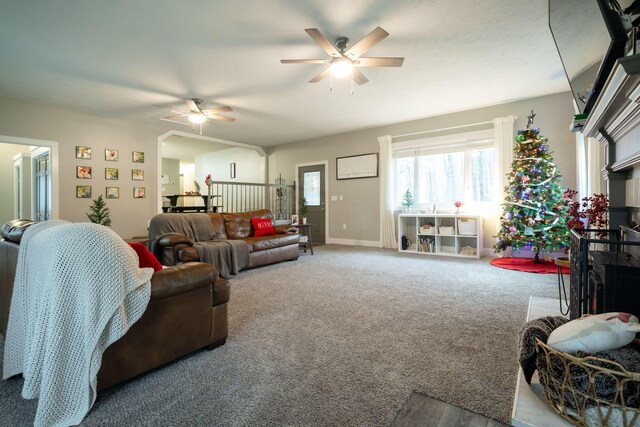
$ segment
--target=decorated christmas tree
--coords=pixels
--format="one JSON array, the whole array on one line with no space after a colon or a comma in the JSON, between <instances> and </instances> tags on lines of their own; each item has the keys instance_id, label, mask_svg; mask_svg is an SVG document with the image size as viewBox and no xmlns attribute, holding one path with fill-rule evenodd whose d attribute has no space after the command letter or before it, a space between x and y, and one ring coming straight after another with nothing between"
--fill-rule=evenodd
<instances>
[{"instance_id":1,"label":"decorated christmas tree","mask_svg":"<svg viewBox=\"0 0 640 427\"><path fill-rule=\"evenodd\" d=\"M106 205L101 195L96 199L92 200L92 204L89 208L90 212L86 214L90 221L94 223L106 226L111 226L110 209Z\"/></svg>"},{"instance_id":2,"label":"decorated christmas tree","mask_svg":"<svg viewBox=\"0 0 640 427\"><path fill-rule=\"evenodd\" d=\"M526 130L518 130L515 138L514 157L511 171L508 175L508 182L499 229L495 246L495 252L499 252L510 247L516 250L530 246L535 253L535 261L539 262L539 251L558 251L568 247L569 230L565 223L567 216L567 207L563 199L564 188L559 185L561 176L553 160L546 137L539 135L539 128L529 129L534 115L532 111Z\"/></svg>"}]
</instances>

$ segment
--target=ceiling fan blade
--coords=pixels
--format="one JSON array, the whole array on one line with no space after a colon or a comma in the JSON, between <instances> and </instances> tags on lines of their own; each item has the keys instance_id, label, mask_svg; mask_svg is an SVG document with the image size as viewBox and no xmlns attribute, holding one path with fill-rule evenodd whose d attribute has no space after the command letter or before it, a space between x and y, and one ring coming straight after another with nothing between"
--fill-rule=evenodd
<instances>
[{"instance_id":1,"label":"ceiling fan blade","mask_svg":"<svg viewBox=\"0 0 640 427\"><path fill-rule=\"evenodd\" d=\"M353 81L359 85L361 85L368 82L369 81L359 69L355 68L354 68L352 72L352 77Z\"/></svg>"},{"instance_id":2,"label":"ceiling fan blade","mask_svg":"<svg viewBox=\"0 0 640 427\"><path fill-rule=\"evenodd\" d=\"M310 80L309 79L309 83L316 83L328 76L330 72L330 68L327 68L315 76Z\"/></svg>"},{"instance_id":3,"label":"ceiling fan blade","mask_svg":"<svg viewBox=\"0 0 640 427\"><path fill-rule=\"evenodd\" d=\"M179 110L171 110L171 112L179 115L181 114L182 115L188 115L192 112L187 112Z\"/></svg>"},{"instance_id":4,"label":"ceiling fan blade","mask_svg":"<svg viewBox=\"0 0 640 427\"><path fill-rule=\"evenodd\" d=\"M401 67L403 63L404 59L403 57L368 57L366 58L359 58L353 62L356 67Z\"/></svg>"},{"instance_id":5,"label":"ceiling fan blade","mask_svg":"<svg viewBox=\"0 0 640 427\"><path fill-rule=\"evenodd\" d=\"M331 62L331 60L315 59L283 59L282 58L281 63L286 64L327 64Z\"/></svg>"},{"instance_id":6,"label":"ceiling fan blade","mask_svg":"<svg viewBox=\"0 0 640 427\"><path fill-rule=\"evenodd\" d=\"M164 119L171 119L175 118L187 116L185 115L188 115L180 112L171 112L175 114L172 114L161 117Z\"/></svg>"},{"instance_id":7,"label":"ceiling fan blade","mask_svg":"<svg viewBox=\"0 0 640 427\"><path fill-rule=\"evenodd\" d=\"M229 122L233 122L237 119L229 117L220 115L209 115L211 116L207 116L207 118L222 121Z\"/></svg>"},{"instance_id":8,"label":"ceiling fan blade","mask_svg":"<svg viewBox=\"0 0 640 427\"><path fill-rule=\"evenodd\" d=\"M224 106L222 107L218 107L210 108L205 110L201 110L202 113L207 116L223 112L230 112L234 110L230 107L228 106Z\"/></svg>"},{"instance_id":9,"label":"ceiling fan blade","mask_svg":"<svg viewBox=\"0 0 640 427\"><path fill-rule=\"evenodd\" d=\"M355 59L359 57L376 44L385 38L390 34L380 27L377 27L369 33L344 53L345 56L351 59Z\"/></svg>"},{"instance_id":10,"label":"ceiling fan blade","mask_svg":"<svg viewBox=\"0 0 640 427\"><path fill-rule=\"evenodd\" d=\"M324 51L332 57L342 57L341 53L337 50L335 46L326 39L320 32L317 28L310 28L305 30L320 46Z\"/></svg>"},{"instance_id":11,"label":"ceiling fan blade","mask_svg":"<svg viewBox=\"0 0 640 427\"><path fill-rule=\"evenodd\" d=\"M193 99L185 99L185 101L187 105L192 112L197 112L195 113L201 112L201 111L198 105Z\"/></svg>"}]
</instances>

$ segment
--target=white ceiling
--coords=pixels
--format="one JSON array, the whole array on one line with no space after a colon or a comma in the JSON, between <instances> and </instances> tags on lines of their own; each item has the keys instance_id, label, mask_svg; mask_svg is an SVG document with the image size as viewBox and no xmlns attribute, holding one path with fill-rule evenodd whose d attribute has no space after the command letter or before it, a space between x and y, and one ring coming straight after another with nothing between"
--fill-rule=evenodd
<instances>
[{"instance_id":1,"label":"white ceiling","mask_svg":"<svg viewBox=\"0 0 640 427\"><path fill-rule=\"evenodd\" d=\"M262 146L281 144L569 90L547 23L547 0L361 0L229 0L203 1L189 0L29 1L0 0L0 96L33 101L156 125L165 130L175 129L191 132L188 128L155 119L164 113L152 105L183 107L182 98L202 97L205 107L230 106L235 123L210 122L203 127L203 135ZM306 82L321 70L322 65L282 65L280 59L327 57L303 29L318 28L331 42L338 36L349 36L353 44L378 25L391 34L363 56L405 56L402 68L362 69L371 82L357 87L351 96L349 82L333 80L333 91L329 90L329 79L313 85Z\"/></svg>"}]
</instances>

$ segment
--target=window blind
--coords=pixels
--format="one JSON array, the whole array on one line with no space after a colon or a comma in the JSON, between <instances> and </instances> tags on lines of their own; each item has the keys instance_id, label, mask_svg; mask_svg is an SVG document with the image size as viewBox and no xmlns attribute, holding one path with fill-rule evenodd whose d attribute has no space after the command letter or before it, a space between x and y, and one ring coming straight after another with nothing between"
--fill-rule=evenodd
<instances>
[{"instance_id":1,"label":"window blind","mask_svg":"<svg viewBox=\"0 0 640 427\"><path fill-rule=\"evenodd\" d=\"M464 151L491 147L495 145L493 129L471 132L459 134L417 139L399 142L392 144L393 154L393 158L401 158L432 155Z\"/></svg>"}]
</instances>

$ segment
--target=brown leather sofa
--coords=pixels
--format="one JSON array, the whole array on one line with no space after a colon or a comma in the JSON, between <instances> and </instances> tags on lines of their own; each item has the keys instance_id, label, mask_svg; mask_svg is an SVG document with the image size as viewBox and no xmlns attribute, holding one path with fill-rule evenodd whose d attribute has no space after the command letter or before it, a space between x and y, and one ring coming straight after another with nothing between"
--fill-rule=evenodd
<instances>
[{"instance_id":1,"label":"brown leather sofa","mask_svg":"<svg viewBox=\"0 0 640 427\"><path fill-rule=\"evenodd\" d=\"M299 235L296 228L289 225L274 226L277 234L273 235L256 237L251 223L251 218L267 218L274 220L271 212L266 209L239 213L174 213L158 214L151 219L149 226L149 235L151 250L163 265L174 265L185 262L201 260L193 243L205 240L190 227L183 228L179 230L173 229L168 225L175 216L182 215L186 222L198 215L208 215L211 223L211 229L206 236L207 240L242 240L248 245L249 251L250 268L299 258Z\"/></svg>"},{"instance_id":2,"label":"brown leather sofa","mask_svg":"<svg viewBox=\"0 0 640 427\"><path fill-rule=\"evenodd\" d=\"M126 334L107 348L103 355L102 364L97 377L98 391L120 383L204 347L211 349L224 344L228 335L228 322L227 307L230 295L229 281L219 278L217 268L210 264L195 262L167 268L154 272L151 281L151 298L146 310L139 320L133 324ZM5 335L20 241L24 232L33 222L28 220L16 220L3 225L0 229L0 255L1 259L0 270L0 304L0 331Z\"/></svg>"}]
</instances>

